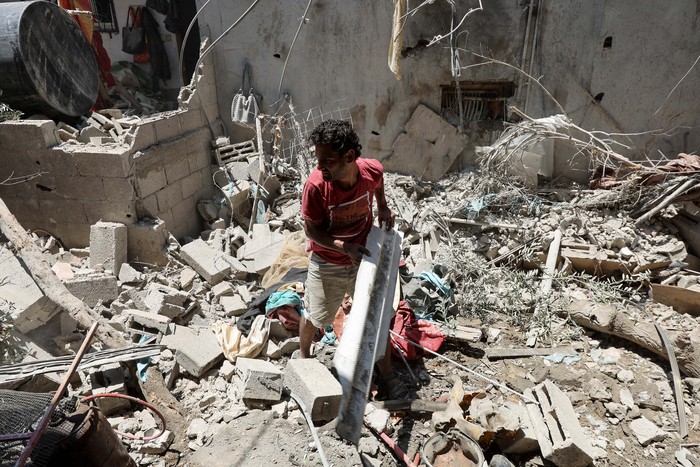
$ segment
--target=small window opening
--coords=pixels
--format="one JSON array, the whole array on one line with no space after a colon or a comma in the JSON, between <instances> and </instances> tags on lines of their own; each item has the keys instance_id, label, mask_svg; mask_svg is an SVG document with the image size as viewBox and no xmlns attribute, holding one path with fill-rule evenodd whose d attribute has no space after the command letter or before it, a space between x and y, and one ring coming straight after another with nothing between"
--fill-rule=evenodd
<instances>
[{"instance_id":1,"label":"small window opening","mask_svg":"<svg viewBox=\"0 0 700 467\"><path fill-rule=\"evenodd\" d=\"M379 133L378 132L373 130L372 132L371 130L371 134L376 135L374 136L378 136L381 134Z\"/></svg>"},{"instance_id":2,"label":"small window opening","mask_svg":"<svg viewBox=\"0 0 700 467\"><path fill-rule=\"evenodd\" d=\"M276 53L272 55L276 58L281 58L281 55L278 53Z\"/></svg>"},{"instance_id":3,"label":"small window opening","mask_svg":"<svg viewBox=\"0 0 700 467\"><path fill-rule=\"evenodd\" d=\"M507 100L514 95L514 83L509 81L486 81L482 82L460 82L459 94L456 85L441 85L441 114L449 121L459 121L460 109L459 103L461 94L462 113L463 117L462 121L466 123L474 121L497 120L503 121L507 120Z\"/></svg>"},{"instance_id":4,"label":"small window opening","mask_svg":"<svg viewBox=\"0 0 700 467\"><path fill-rule=\"evenodd\" d=\"M601 102L604 96L604 93L598 93L594 98L595 101L597 102Z\"/></svg>"},{"instance_id":5,"label":"small window opening","mask_svg":"<svg viewBox=\"0 0 700 467\"><path fill-rule=\"evenodd\" d=\"M609 36L604 39L603 48L611 48L613 39L612 36Z\"/></svg>"},{"instance_id":6,"label":"small window opening","mask_svg":"<svg viewBox=\"0 0 700 467\"><path fill-rule=\"evenodd\" d=\"M93 11L94 19L94 29L99 32L114 33L118 32L118 24L113 0L89 0Z\"/></svg>"}]
</instances>

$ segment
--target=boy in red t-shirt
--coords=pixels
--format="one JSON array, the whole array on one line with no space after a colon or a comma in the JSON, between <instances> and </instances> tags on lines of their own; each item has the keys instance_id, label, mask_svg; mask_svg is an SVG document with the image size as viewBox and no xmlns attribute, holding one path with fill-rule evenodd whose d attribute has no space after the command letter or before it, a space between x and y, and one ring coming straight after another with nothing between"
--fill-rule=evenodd
<instances>
[{"instance_id":1,"label":"boy in red t-shirt","mask_svg":"<svg viewBox=\"0 0 700 467\"><path fill-rule=\"evenodd\" d=\"M307 302L306 316L302 317L300 327L300 357L309 358L310 346L317 329L331 325L346 293L352 297L358 268L363 256L371 253L364 246L373 222L373 198L377 203L379 225L389 229L393 228L395 216L387 205L383 183L383 167L377 160L360 158L362 147L359 143L359 138L349 122L338 120L328 120L317 126L310 135L310 140L315 146L317 165L304 186L302 201L302 217L304 221L306 234L310 241L311 256L305 290L305 298ZM405 395L405 387L392 370L390 347L378 363L377 367L386 388L394 388L392 396Z\"/></svg>"}]
</instances>

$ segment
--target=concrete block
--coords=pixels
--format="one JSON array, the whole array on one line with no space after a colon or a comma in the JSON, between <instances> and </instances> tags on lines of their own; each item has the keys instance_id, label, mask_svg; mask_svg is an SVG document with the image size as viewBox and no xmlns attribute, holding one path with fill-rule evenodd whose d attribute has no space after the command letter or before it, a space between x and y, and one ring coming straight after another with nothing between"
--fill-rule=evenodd
<instances>
[{"instance_id":1,"label":"concrete block","mask_svg":"<svg viewBox=\"0 0 700 467\"><path fill-rule=\"evenodd\" d=\"M137 192L140 198L143 198L149 195L153 194L167 186L167 181L164 169L160 166L153 166L147 171L137 173L135 177L135 183L137 188Z\"/></svg>"},{"instance_id":2,"label":"concrete block","mask_svg":"<svg viewBox=\"0 0 700 467\"><path fill-rule=\"evenodd\" d=\"M222 190L228 201L228 206L231 210L233 219L237 224L246 226L248 225L252 209L251 192L251 185L248 181L242 180L237 180L226 185Z\"/></svg>"},{"instance_id":3,"label":"concrete block","mask_svg":"<svg viewBox=\"0 0 700 467\"><path fill-rule=\"evenodd\" d=\"M156 196L158 203L159 212L167 211L183 201L182 193L181 184L179 180L172 183L170 183L162 189L156 192Z\"/></svg>"},{"instance_id":4,"label":"concrete block","mask_svg":"<svg viewBox=\"0 0 700 467\"><path fill-rule=\"evenodd\" d=\"M152 146L157 142L155 127L155 122L151 121L152 122L144 122L136 125L136 131L134 135L134 139L132 145L132 150L139 151Z\"/></svg>"},{"instance_id":5,"label":"concrete block","mask_svg":"<svg viewBox=\"0 0 700 467\"><path fill-rule=\"evenodd\" d=\"M116 393L125 394L124 377L121 366L117 363L100 366L96 371L91 372L90 377L93 395L95 394ZM115 397L102 397L96 399L96 404L105 415L110 415L120 410L130 408L130 403L128 400Z\"/></svg>"},{"instance_id":6,"label":"concrete block","mask_svg":"<svg viewBox=\"0 0 700 467\"><path fill-rule=\"evenodd\" d=\"M180 120L176 114L163 116L155 120L155 126L156 140L160 143L179 137L182 132L180 124Z\"/></svg>"},{"instance_id":7,"label":"concrete block","mask_svg":"<svg viewBox=\"0 0 700 467\"><path fill-rule=\"evenodd\" d=\"M633 420L629 424L630 429L631 429L638 441L642 446L646 446L654 442L661 441L671 436L668 432L664 431L651 421L642 416Z\"/></svg>"},{"instance_id":8,"label":"concrete block","mask_svg":"<svg viewBox=\"0 0 700 467\"><path fill-rule=\"evenodd\" d=\"M275 232L271 232L268 224L254 224L251 240L238 249L236 257L240 260L253 260L252 270L261 275L268 270L279 254L282 250L283 243L285 239L284 235Z\"/></svg>"},{"instance_id":9,"label":"concrete block","mask_svg":"<svg viewBox=\"0 0 700 467\"><path fill-rule=\"evenodd\" d=\"M19 259L8 249L0 247L0 277L1 291L0 305L4 308L10 305L10 312L17 330L22 333L26 333L45 324L60 311L60 308L46 297L29 274Z\"/></svg>"},{"instance_id":10,"label":"concrete block","mask_svg":"<svg viewBox=\"0 0 700 467\"><path fill-rule=\"evenodd\" d=\"M77 276L73 279L64 282L65 285L72 294L87 304L88 306L93 307L99 302L107 305L117 298L119 294L117 278L113 274L99 273L83 276Z\"/></svg>"},{"instance_id":11,"label":"concrete block","mask_svg":"<svg viewBox=\"0 0 700 467\"><path fill-rule=\"evenodd\" d=\"M173 183L184 178L190 174L189 165L188 160L183 158L181 159L177 159L172 163L165 167L166 177L168 183Z\"/></svg>"},{"instance_id":12,"label":"concrete block","mask_svg":"<svg viewBox=\"0 0 700 467\"><path fill-rule=\"evenodd\" d=\"M237 358L236 365L237 382L241 391L242 397L245 400L277 402L281 399L282 385L282 371L273 364L267 361L248 358Z\"/></svg>"},{"instance_id":13,"label":"concrete block","mask_svg":"<svg viewBox=\"0 0 700 467\"><path fill-rule=\"evenodd\" d=\"M180 367L195 377L199 377L223 359L223 352L218 342L214 332L208 329L202 329L188 344L176 351L175 358Z\"/></svg>"},{"instance_id":14,"label":"concrete block","mask_svg":"<svg viewBox=\"0 0 700 467\"><path fill-rule=\"evenodd\" d=\"M240 296L236 294L231 296L222 296L218 302L223 306L225 317L239 316L243 315L247 310L248 306L247 305Z\"/></svg>"},{"instance_id":15,"label":"concrete block","mask_svg":"<svg viewBox=\"0 0 700 467\"><path fill-rule=\"evenodd\" d=\"M94 267L98 264L102 264L106 270L111 270L115 276L118 276L122 264L127 261L127 228L124 224L109 222L99 222L90 227L90 267Z\"/></svg>"},{"instance_id":16,"label":"concrete block","mask_svg":"<svg viewBox=\"0 0 700 467\"><path fill-rule=\"evenodd\" d=\"M145 275L135 269L127 263L125 263L121 266L118 277L120 282L128 284L139 283L143 281L145 277Z\"/></svg>"},{"instance_id":17,"label":"concrete block","mask_svg":"<svg viewBox=\"0 0 700 467\"><path fill-rule=\"evenodd\" d=\"M222 364L221 368L219 370L219 376L223 377L227 382L230 382L232 378L235 374L235 367L229 360L225 359Z\"/></svg>"},{"instance_id":18,"label":"concrete block","mask_svg":"<svg viewBox=\"0 0 700 467\"><path fill-rule=\"evenodd\" d=\"M93 224L99 221L122 223L127 226L133 224L137 217L135 204L131 198L121 198L118 196L114 196L111 201L97 200L83 203L84 210L88 223Z\"/></svg>"},{"instance_id":19,"label":"concrete block","mask_svg":"<svg viewBox=\"0 0 700 467\"><path fill-rule=\"evenodd\" d=\"M8 150L16 148L31 149L45 149L60 143L55 133L56 125L52 120L18 120L14 121L3 122L0 127L0 147Z\"/></svg>"},{"instance_id":20,"label":"concrete block","mask_svg":"<svg viewBox=\"0 0 700 467\"><path fill-rule=\"evenodd\" d=\"M284 373L284 385L302 400L313 420L330 420L337 416L342 395L342 387L325 365L314 359L290 359Z\"/></svg>"},{"instance_id":21,"label":"concrete block","mask_svg":"<svg viewBox=\"0 0 700 467\"><path fill-rule=\"evenodd\" d=\"M65 262L59 261L54 264L51 269L56 275L59 279L64 280L72 279L75 275L72 268L70 264Z\"/></svg>"},{"instance_id":22,"label":"concrete block","mask_svg":"<svg viewBox=\"0 0 700 467\"><path fill-rule=\"evenodd\" d=\"M110 200L126 200L130 201L135 199L135 191L130 178L102 178L105 193Z\"/></svg>"},{"instance_id":23,"label":"concrete block","mask_svg":"<svg viewBox=\"0 0 700 467\"><path fill-rule=\"evenodd\" d=\"M106 200L109 196L105 190L102 177L93 177L79 176L75 177L67 176L60 176L56 178L55 187L52 194L61 198L85 201L87 200L94 201Z\"/></svg>"},{"instance_id":24,"label":"concrete block","mask_svg":"<svg viewBox=\"0 0 700 467\"><path fill-rule=\"evenodd\" d=\"M129 171L130 160L129 162L130 151L124 147L116 146L107 150L103 148L95 149L97 148L89 146L77 145L64 149L71 154L75 165L79 175L86 177L113 178L118 177L125 177Z\"/></svg>"},{"instance_id":25,"label":"concrete block","mask_svg":"<svg viewBox=\"0 0 700 467\"><path fill-rule=\"evenodd\" d=\"M164 266L168 263L167 253L167 246L169 235L168 231L163 220L157 219L144 219L135 224L127 226L128 236L127 240L128 248L128 260L131 261L152 264L159 266Z\"/></svg>"},{"instance_id":26,"label":"concrete block","mask_svg":"<svg viewBox=\"0 0 700 467\"><path fill-rule=\"evenodd\" d=\"M196 271L189 267L184 267L180 272L179 282L181 290L190 290L193 284L194 280L198 275Z\"/></svg>"},{"instance_id":27,"label":"concrete block","mask_svg":"<svg viewBox=\"0 0 700 467\"><path fill-rule=\"evenodd\" d=\"M146 306L151 312L166 316L170 318L175 318L180 316L185 313L184 303L187 298L187 293L178 290L158 283L151 283L148 288L148 291L144 302Z\"/></svg>"},{"instance_id":28,"label":"concrete block","mask_svg":"<svg viewBox=\"0 0 700 467\"><path fill-rule=\"evenodd\" d=\"M524 394L538 401L539 405L529 402L527 404L527 409L535 431L543 458L558 466L577 467L585 467L591 465L595 457L595 452L578 421L578 418L568 397L553 383L549 379L531 389L526 389Z\"/></svg>"},{"instance_id":29,"label":"concrete block","mask_svg":"<svg viewBox=\"0 0 700 467\"><path fill-rule=\"evenodd\" d=\"M183 200L193 196L196 192L204 186L202 177L203 177L202 171L197 171L190 174L181 180L182 186L182 190Z\"/></svg>"},{"instance_id":30,"label":"concrete block","mask_svg":"<svg viewBox=\"0 0 700 467\"><path fill-rule=\"evenodd\" d=\"M134 309L126 309L122 314L132 319L132 321L137 323L144 327L157 330L163 333L167 332L168 326L171 322L171 319L166 316L151 312Z\"/></svg>"},{"instance_id":31,"label":"concrete block","mask_svg":"<svg viewBox=\"0 0 700 467\"><path fill-rule=\"evenodd\" d=\"M180 252L183 259L208 282L212 285L216 285L231 272L231 264L224 258L225 254L215 250L208 245L205 241L198 239L183 246Z\"/></svg>"},{"instance_id":32,"label":"concrete block","mask_svg":"<svg viewBox=\"0 0 700 467\"><path fill-rule=\"evenodd\" d=\"M212 287L211 291L217 299L225 296L229 296L233 295L233 288L230 283L224 281Z\"/></svg>"},{"instance_id":33,"label":"concrete block","mask_svg":"<svg viewBox=\"0 0 700 467\"><path fill-rule=\"evenodd\" d=\"M197 335L196 331L186 326L176 325L171 325L168 330L169 334L163 336L160 343L175 353L179 350L193 344L196 341Z\"/></svg>"}]
</instances>

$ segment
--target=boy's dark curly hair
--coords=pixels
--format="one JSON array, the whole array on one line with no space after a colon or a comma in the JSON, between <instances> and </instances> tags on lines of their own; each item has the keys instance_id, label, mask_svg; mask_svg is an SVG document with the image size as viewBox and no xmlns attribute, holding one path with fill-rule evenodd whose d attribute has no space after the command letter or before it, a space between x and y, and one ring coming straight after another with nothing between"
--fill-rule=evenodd
<instances>
[{"instance_id":1,"label":"boy's dark curly hair","mask_svg":"<svg viewBox=\"0 0 700 467\"><path fill-rule=\"evenodd\" d=\"M333 150L342 155L350 149L354 150L356 157L360 157L362 147L359 143L359 138L349 121L335 120L331 119L323 122L313 129L309 138L312 144L330 144Z\"/></svg>"}]
</instances>

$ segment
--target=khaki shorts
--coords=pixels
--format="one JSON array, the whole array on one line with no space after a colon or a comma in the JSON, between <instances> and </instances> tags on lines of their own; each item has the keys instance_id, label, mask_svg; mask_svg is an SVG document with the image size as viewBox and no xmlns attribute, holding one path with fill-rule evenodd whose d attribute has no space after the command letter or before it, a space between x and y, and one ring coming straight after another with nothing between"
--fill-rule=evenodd
<instances>
[{"instance_id":1,"label":"khaki shorts","mask_svg":"<svg viewBox=\"0 0 700 467\"><path fill-rule=\"evenodd\" d=\"M345 295L347 292L351 297L354 292L355 282L359 265L339 265L327 262L313 253L310 259L305 289L306 318L317 328L324 328L332 324Z\"/></svg>"}]
</instances>

